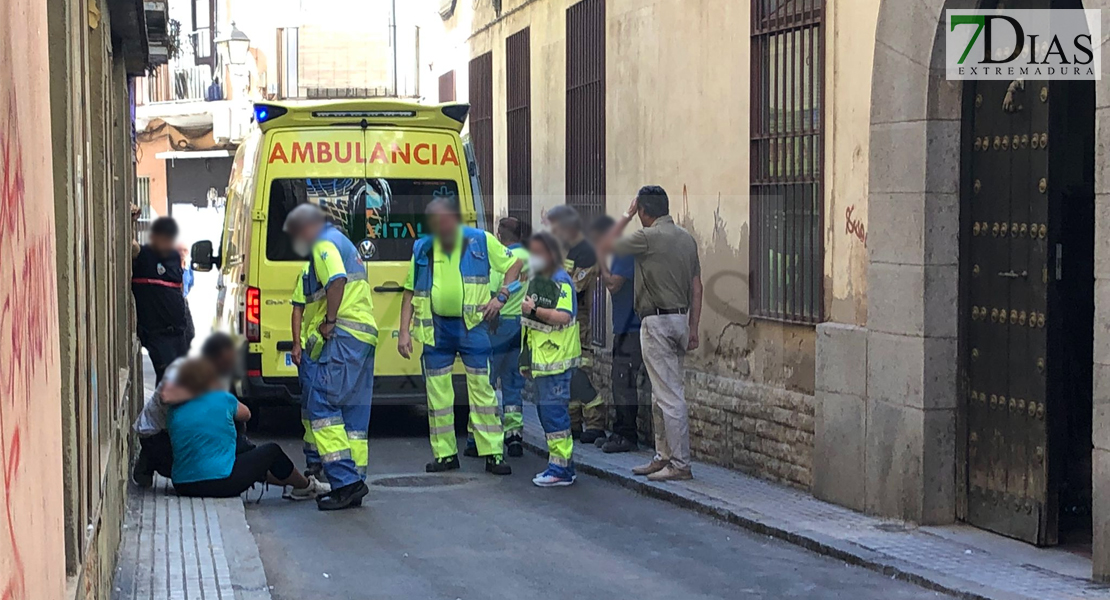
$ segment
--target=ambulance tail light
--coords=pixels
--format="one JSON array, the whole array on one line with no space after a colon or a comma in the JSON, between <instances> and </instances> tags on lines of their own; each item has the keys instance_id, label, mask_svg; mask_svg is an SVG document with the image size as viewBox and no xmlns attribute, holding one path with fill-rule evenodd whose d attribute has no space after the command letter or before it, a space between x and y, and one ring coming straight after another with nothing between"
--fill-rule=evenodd
<instances>
[{"instance_id":1,"label":"ambulance tail light","mask_svg":"<svg viewBox=\"0 0 1110 600\"><path fill-rule=\"evenodd\" d=\"M260 310L261 306L260 293L260 289L256 287L248 287L246 293L245 316L245 335L248 342L260 342L261 337L260 328Z\"/></svg>"}]
</instances>

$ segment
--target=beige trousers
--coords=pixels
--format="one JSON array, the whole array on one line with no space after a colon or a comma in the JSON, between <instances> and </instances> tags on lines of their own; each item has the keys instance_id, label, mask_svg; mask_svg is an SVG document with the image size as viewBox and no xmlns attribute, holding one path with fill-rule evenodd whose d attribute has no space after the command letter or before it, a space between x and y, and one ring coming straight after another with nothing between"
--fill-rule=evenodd
<instances>
[{"instance_id":1,"label":"beige trousers","mask_svg":"<svg viewBox=\"0 0 1110 600\"><path fill-rule=\"evenodd\" d=\"M641 330L641 342L644 361L652 384L652 401L656 455L656 459L669 461L673 467L680 469L690 469L690 453L687 405L684 393L684 360L689 337L688 315L672 315L654 315L642 319Z\"/></svg>"}]
</instances>

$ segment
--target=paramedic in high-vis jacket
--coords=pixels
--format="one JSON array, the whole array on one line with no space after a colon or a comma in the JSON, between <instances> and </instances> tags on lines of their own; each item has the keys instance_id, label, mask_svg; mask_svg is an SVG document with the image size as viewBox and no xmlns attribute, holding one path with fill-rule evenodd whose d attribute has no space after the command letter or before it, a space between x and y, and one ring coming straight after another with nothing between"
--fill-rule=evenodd
<instances>
[{"instance_id":1,"label":"paramedic in high-vis jacket","mask_svg":"<svg viewBox=\"0 0 1110 600\"><path fill-rule=\"evenodd\" d=\"M367 433L369 424L373 385L374 360L378 334L366 269L355 247L341 230L328 223L323 212L313 204L302 204L289 213L284 230L292 237L294 251L310 259L303 292L306 298L324 297L324 304L315 312L300 359L313 361L306 408L314 442L332 492L316 500L321 510L335 510L359 506L368 491L365 481L368 458Z\"/></svg>"},{"instance_id":2,"label":"paramedic in high-vis jacket","mask_svg":"<svg viewBox=\"0 0 1110 600\"><path fill-rule=\"evenodd\" d=\"M456 356L460 356L465 368L470 407L470 419L479 455L486 457L486 470L497 475L511 475L511 468L503 461L503 430L489 371L491 344L487 321L497 319L503 306L520 285L519 276L524 266L523 261L510 254L496 237L481 230L462 225L458 204L452 199L439 198L431 202L425 211L431 235L416 242L402 303L398 350L404 358L412 357L414 339L423 345L423 367L427 390L431 447L435 460L426 466L427 472L441 472L460 468L454 424L454 396L452 372ZM503 273L505 285L491 299L490 278L492 271Z\"/></svg>"}]
</instances>

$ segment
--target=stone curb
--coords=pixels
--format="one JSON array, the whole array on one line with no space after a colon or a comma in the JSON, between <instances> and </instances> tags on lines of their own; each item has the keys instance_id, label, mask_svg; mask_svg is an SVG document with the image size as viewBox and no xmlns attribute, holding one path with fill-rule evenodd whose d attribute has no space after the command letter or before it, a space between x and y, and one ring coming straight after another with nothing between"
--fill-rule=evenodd
<instances>
[{"instance_id":1,"label":"stone curb","mask_svg":"<svg viewBox=\"0 0 1110 600\"><path fill-rule=\"evenodd\" d=\"M663 500L753 532L782 540L820 554L932 590L968 600L1030 600L1029 596L1013 594L954 577L876 552L847 541L800 528L761 513L734 509L709 496L656 483L595 464L576 456L575 463L576 470L654 498ZM545 459L548 455L545 442L533 440L526 432L523 446Z\"/></svg>"},{"instance_id":2,"label":"stone curb","mask_svg":"<svg viewBox=\"0 0 1110 600\"><path fill-rule=\"evenodd\" d=\"M235 593L235 600L272 600L268 583L257 543L252 534L246 518L245 507L241 499L232 499L232 502L222 503L216 507L225 549L226 558L232 575L232 587Z\"/></svg>"}]
</instances>

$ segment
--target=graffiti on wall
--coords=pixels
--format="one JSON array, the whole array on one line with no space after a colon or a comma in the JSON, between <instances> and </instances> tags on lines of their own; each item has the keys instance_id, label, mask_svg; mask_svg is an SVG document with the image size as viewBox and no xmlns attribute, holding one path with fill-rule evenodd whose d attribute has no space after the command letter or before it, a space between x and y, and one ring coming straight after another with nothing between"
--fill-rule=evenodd
<instances>
[{"instance_id":1,"label":"graffiti on wall","mask_svg":"<svg viewBox=\"0 0 1110 600\"><path fill-rule=\"evenodd\" d=\"M20 600L31 596L23 548L33 533L27 529L29 506L35 491L27 485L28 460L37 450L23 447L32 439L50 434L32 427L32 399L45 391L45 367L55 364L56 321L52 312L56 306L54 241L49 221L43 222L41 213L28 214L27 180L24 165L24 147L21 141L15 91L9 87L6 96L0 99L0 471L3 483L0 500L0 566L0 600Z\"/></svg>"},{"instance_id":2,"label":"graffiti on wall","mask_svg":"<svg viewBox=\"0 0 1110 600\"><path fill-rule=\"evenodd\" d=\"M853 236L866 246L866 235L865 226L862 219L854 218L853 215L856 206L852 205L847 207L845 216L846 220L846 234Z\"/></svg>"}]
</instances>

